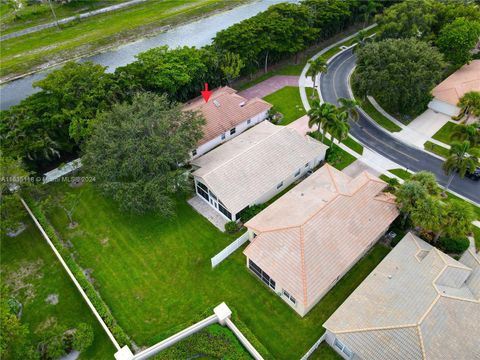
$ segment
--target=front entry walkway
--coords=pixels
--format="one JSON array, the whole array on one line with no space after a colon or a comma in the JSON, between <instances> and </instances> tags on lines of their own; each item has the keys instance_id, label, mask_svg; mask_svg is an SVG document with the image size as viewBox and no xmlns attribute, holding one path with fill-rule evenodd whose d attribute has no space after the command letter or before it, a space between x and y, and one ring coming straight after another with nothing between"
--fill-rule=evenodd
<instances>
[{"instance_id":1,"label":"front entry walkway","mask_svg":"<svg viewBox=\"0 0 480 360\"><path fill-rule=\"evenodd\" d=\"M256 97L262 98L276 91L281 89L286 86L298 86L299 76L276 75L249 88L240 92L239 91L239 95L249 99Z\"/></svg>"},{"instance_id":2,"label":"front entry walkway","mask_svg":"<svg viewBox=\"0 0 480 360\"><path fill-rule=\"evenodd\" d=\"M225 225L228 221L197 195L194 196L194 197L188 200L188 203L199 213L206 218L215 226L221 231L225 231Z\"/></svg>"}]
</instances>

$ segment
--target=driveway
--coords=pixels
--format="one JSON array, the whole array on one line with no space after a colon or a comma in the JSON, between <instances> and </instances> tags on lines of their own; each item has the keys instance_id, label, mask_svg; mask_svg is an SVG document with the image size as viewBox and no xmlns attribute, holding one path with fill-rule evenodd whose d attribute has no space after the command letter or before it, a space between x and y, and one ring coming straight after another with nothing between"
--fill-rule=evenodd
<instances>
[{"instance_id":1,"label":"driveway","mask_svg":"<svg viewBox=\"0 0 480 360\"><path fill-rule=\"evenodd\" d=\"M257 97L262 98L286 86L298 86L299 76L276 75L270 78L243 91L238 94L248 99Z\"/></svg>"}]
</instances>

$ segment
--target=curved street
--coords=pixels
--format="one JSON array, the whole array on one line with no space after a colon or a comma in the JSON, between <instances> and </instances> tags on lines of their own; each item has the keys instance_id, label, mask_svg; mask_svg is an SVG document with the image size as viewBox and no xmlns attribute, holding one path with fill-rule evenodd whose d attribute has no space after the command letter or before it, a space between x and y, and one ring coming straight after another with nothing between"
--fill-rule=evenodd
<instances>
[{"instance_id":1,"label":"curved street","mask_svg":"<svg viewBox=\"0 0 480 360\"><path fill-rule=\"evenodd\" d=\"M423 170L429 171L435 174L439 183L444 186L447 182L448 178L444 173L442 169L442 160L419 149L410 146L394 138L388 131L381 128L374 121L361 112L359 121L355 123L351 122L351 135L361 142L365 147L370 149L400 165L415 172ZM321 75L319 88L322 97L324 101L338 105L337 99L341 97L348 98L352 98L349 86L349 76L356 64L356 57L351 48L337 55L329 64L328 72ZM466 178L462 179L456 176L451 184L450 189L455 192L480 204L480 183Z\"/></svg>"}]
</instances>

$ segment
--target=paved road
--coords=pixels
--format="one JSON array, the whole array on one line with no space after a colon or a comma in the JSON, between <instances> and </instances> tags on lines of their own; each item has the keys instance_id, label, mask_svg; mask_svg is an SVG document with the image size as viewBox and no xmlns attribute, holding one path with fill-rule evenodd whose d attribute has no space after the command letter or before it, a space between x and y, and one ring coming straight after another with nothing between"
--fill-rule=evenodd
<instances>
[{"instance_id":1,"label":"paved road","mask_svg":"<svg viewBox=\"0 0 480 360\"><path fill-rule=\"evenodd\" d=\"M402 166L414 171L426 170L434 173L439 183L445 185L448 179L441 169L442 160L416 148L411 147L393 137L387 132L378 128L372 121L361 115L359 121L351 124L351 134L369 148ZM348 77L355 65L355 56L351 49L337 56L329 65L328 73L321 76L321 91L324 101L338 105L337 99L340 97L351 98L348 83ZM456 177L453 181L450 188L454 191L480 204L480 182L476 182L467 178L463 179Z\"/></svg>"}]
</instances>

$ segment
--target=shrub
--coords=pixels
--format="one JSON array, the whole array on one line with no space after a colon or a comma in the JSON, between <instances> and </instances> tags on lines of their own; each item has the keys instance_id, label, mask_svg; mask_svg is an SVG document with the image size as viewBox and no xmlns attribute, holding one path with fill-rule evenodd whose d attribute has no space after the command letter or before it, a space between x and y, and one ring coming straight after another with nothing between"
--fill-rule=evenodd
<instances>
[{"instance_id":1,"label":"shrub","mask_svg":"<svg viewBox=\"0 0 480 360\"><path fill-rule=\"evenodd\" d=\"M252 218L268 206L265 202L262 204L254 205L248 208L243 210L240 215L240 219L244 224L246 222Z\"/></svg>"},{"instance_id":2,"label":"shrub","mask_svg":"<svg viewBox=\"0 0 480 360\"><path fill-rule=\"evenodd\" d=\"M72 344L73 348L78 351L82 352L91 346L94 339L94 335L92 327L88 324L84 323L80 323L77 327L74 336Z\"/></svg>"},{"instance_id":3,"label":"shrub","mask_svg":"<svg viewBox=\"0 0 480 360\"><path fill-rule=\"evenodd\" d=\"M238 230L239 226L237 222L235 221L230 221L225 224L225 230L226 232L231 234L236 232Z\"/></svg>"},{"instance_id":4,"label":"shrub","mask_svg":"<svg viewBox=\"0 0 480 360\"><path fill-rule=\"evenodd\" d=\"M462 253L469 248L469 240L466 238L440 238L439 242L439 246L441 250L447 253L451 253L458 254Z\"/></svg>"}]
</instances>

